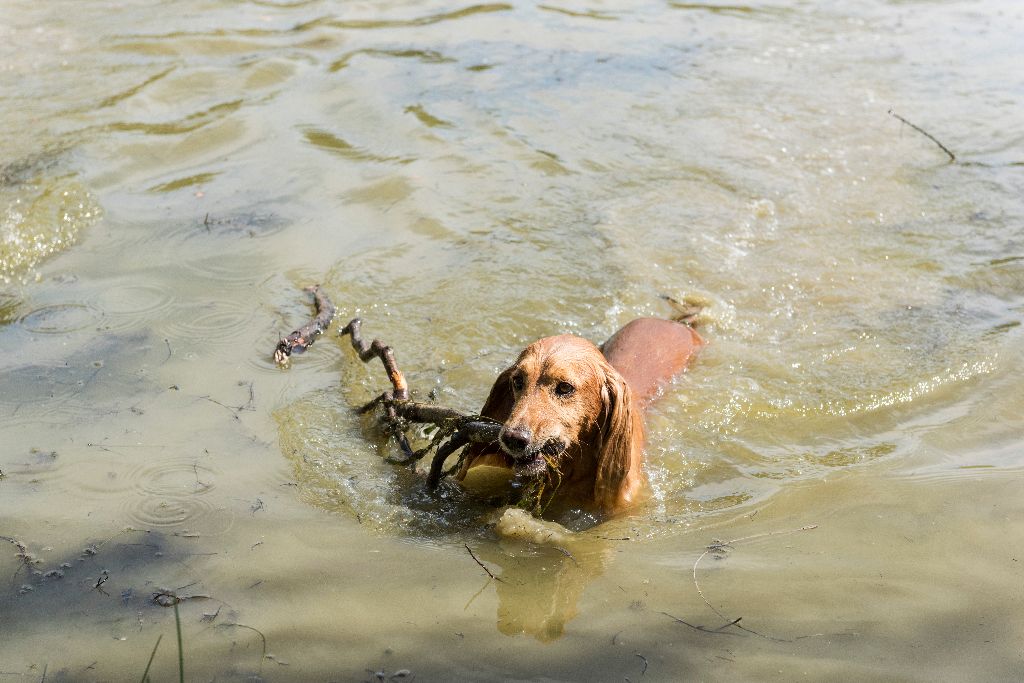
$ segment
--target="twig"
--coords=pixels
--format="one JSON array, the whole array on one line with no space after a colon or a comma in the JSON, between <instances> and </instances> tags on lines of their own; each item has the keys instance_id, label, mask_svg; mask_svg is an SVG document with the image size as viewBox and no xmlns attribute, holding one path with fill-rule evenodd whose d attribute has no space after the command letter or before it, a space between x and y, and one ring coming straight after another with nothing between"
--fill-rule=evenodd
<instances>
[{"instance_id":1,"label":"twig","mask_svg":"<svg viewBox=\"0 0 1024 683\"><path fill-rule=\"evenodd\" d=\"M109 594L103 589L103 585L109 580L109 575L106 570L103 570L100 575L96 580L92 589L90 590L95 590L105 596L109 596Z\"/></svg>"},{"instance_id":2,"label":"twig","mask_svg":"<svg viewBox=\"0 0 1024 683\"><path fill-rule=\"evenodd\" d=\"M259 672L261 675L264 660L265 660L267 652L267 643L266 636L260 631L254 627L239 623L226 623L219 625L220 628L229 627L236 627L250 630L256 633L261 638L262 648L259 668Z\"/></svg>"},{"instance_id":3,"label":"twig","mask_svg":"<svg viewBox=\"0 0 1024 683\"><path fill-rule=\"evenodd\" d=\"M658 296L663 300L667 301L674 309L674 313L670 319L692 327L696 325L696 319L705 308L704 304L691 297L685 298L681 301L677 300L669 295L661 294Z\"/></svg>"},{"instance_id":4,"label":"twig","mask_svg":"<svg viewBox=\"0 0 1024 683\"><path fill-rule=\"evenodd\" d=\"M394 464L410 465L420 460L433 449L437 449L429 470L427 485L430 490L434 490L442 478L451 472L442 470L447 457L470 442L491 443L497 439L501 425L490 418L465 413L445 407L409 401L409 390L404 375L398 367L392 348L376 338L368 344L361 335L362 320L356 317L341 329L339 336L349 335L352 347L364 363L379 357L393 390L381 394L359 409L359 413L366 413L379 407L383 409L385 426L401 448L404 458L391 460ZM430 423L439 427L439 431L426 448L414 452L405 434L407 423Z\"/></svg>"},{"instance_id":5,"label":"twig","mask_svg":"<svg viewBox=\"0 0 1024 683\"><path fill-rule=\"evenodd\" d=\"M670 618L679 623L701 632L711 635L726 635L743 637L740 634L736 633L725 632L718 629L710 629L702 625L698 625L692 624L669 613L662 611L660 613Z\"/></svg>"},{"instance_id":6,"label":"twig","mask_svg":"<svg viewBox=\"0 0 1024 683\"><path fill-rule=\"evenodd\" d=\"M489 577L488 581L484 583L481 587L467 602L464 607L463 611L468 610L469 606L478 598L491 583L491 578Z\"/></svg>"},{"instance_id":7,"label":"twig","mask_svg":"<svg viewBox=\"0 0 1024 683\"><path fill-rule=\"evenodd\" d=\"M302 353L312 345L317 337L329 327L337 310L318 284L305 289L313 293L317 314L310 322L296 330L280 341L274 351L273 358L278 365L286 365L291 355Z\"/></svg>"},{"instance_id":8,"label":"twig","mask_svg":"<svg viewBox=\"0 0 1024 683\"><path fill-rule=\"evenodd\" d=\"M239 420L238 411L242 409L239 407L232 407L214 399L207 395L202 395L204 396L199 396L200 399L205 400L220 406L231 412L234 419Z\"/></svg>"},{"instance_id":9,"label":"twig","mask_svg":"<svg viewBox=\"0 0 1024 683\"><path fill-rule=\"evenodd\" d=\"M504 583L506 582L503 579L494 575L476 556L468 545L469 544L464 544L464 546L467 550L472 558L486 573L490 578L496 581Z\"/></svg>"},{"instance_id":10,"label":"twig","mask_svg":"<svg viewBox=\"0 0 1024 683\"><path fill-rule=\"evenodd\" d=\"M956 163L956 155L935 137L931 134L922 128L896 113L892 109L888 109L888 114L900 121L904 124L909 126L932 141L944 152L949 156L951 163Z\"/></svg>"},{"instance_id":11,"label":"twig","mask_svg":"<svg viewBox=\"0 0 1024 683\"><path fill-rule=\"evenodd\" d=\"M793 641L774 637L755 631L744 626L739 623L742 617L731 619L712 605L701 589L697 577L697 568L702 559L710 553L724 553L732 549L736 543L777 535L794 533L816 529L817 524L802 527L798 529L768 532L739 538L724 542L717 540L707 546L703 553L697 558L693 566L692 573L694 585L703 602L717 615L728 622L713 632L720 632L731 625L739 629L760 637L777 642L793 642Z\"/></svg>"},{"instance_id":12,"label":"twig","mask_svg":"<svg viewBox=\"0 0 1024 683\"><path fill-rule=\"evenodd\" d=\"M16 557L22 562L12 577L16 577L22 569L26 569L31 573L34 566L37 562L36 556L29 552L28 547L23 543L15 538L4 536L0 536L0 540L5 540L16 546L18 550Z\"/></svg>"},{"instance_id":13,"label":"twig","mask_svg":"<svg viewBox=\"0 0 1024 683\"><path fill-rule=\"evenodd\" d=\"M386 458L392 464L413 465L435 449L426 483L430 490L435 490L442 478L451 474L461 466L461 460L454 467L444 470L444 463L449 456L470 443L495 443L502 425L489 418L430 404L418 403L409 400L410 392L404 375L399 368L391 347L376 338L367 344L361 333L362 319L354 318L340 330L339 336L349 336L353 348L364 363L379 358L391 383L391 391L385 391L358 410L362 414L380 408L383 415L380 421L388 435L394 438L403 453L401 458ZM335 309L318 288L314 287L319 313L312 323L298 330L280 343L275 354L275 359L279 364L293 352L297 353L311 345L315 336L328 326ZM430 423L439 428L428 446L417 451L413 451L406 433L409 423ZM209 397L201 398L218 403Z\"/></svg>"},{"instance_id":14,"label":"twig","mask_svg":"<svg viewBox=\"0 0 1024 683\"><path fill-rule=\"evenodd\" d=\"M244 410L256 412L255 403L254 382L250 381L247 386L249 390L249 398L247 402L241 406L236 409L240 411ZM247 385L244 381L240 381L238 385L241 386Z\"/></svg>"},{"instance_id":15,"label":"twig","mask_svg":"<svg viewBox=\"0 0 1024 683\"><path fill-rule=\"evenodd\" d=\"M239 413L243 411L255 411L255 400L253 382L247 384L243 381L239 381L238 386L248 386L249 392L249 398L246 403L238 406L230 406L212 398L208 395L199 396L200 399L205 400L220 406L231 412L236 420L240 420Z\"/></svg>"},{"instance_id":16,"label":"twig","mask_svg":"<svg viewBox=\"0 0 1024 683\"><path fill-rule=\"evenodd\" d=\"M455 451L469 443L468 437L464 434L460 433L456 433L444 445L439 447L432 461L428 475L427 482L428 489L433 490L439 485L443 472L443 465L448 456Z\"/></svg>"},{"instance_id":17,"label":"twig","mask_svg":"<svg viewBox=\"0 0 1024 683\"><path fill-rule=\"evenodd\" d=\"M551 546L557 551L561 553L573 561L573 562L579 568L579 563L569 550L563 548L559 546Z\"/></svg>"},{"instance_id":18,"label":"twig","mask_svg":"<svg viewBox=\"0 0 1024 683\"><path fill-rule=\"evenodd\" d=\"M738 617L732 621L725 624L717 629L715 631L721 631L730 626L738 625L742 618L743 617Z\"/></svg>"},{"instance_id":19,"label":"twig","mask_svg":"<svg viewBox=\"0 0 1024 683\"><path fill-rule=\"evenodd\" d=\"M408 400L408 388L404 376L398 368L391 347L382 343L379 339L374 339L369 345L362 339L361 332L362 319L354 318L339 332L340 336L349 335L352 345L364 363L375 357L379 357L392 384L393 390L390 399L397 401L403 401Z\"/></svg>"}]
</instances>

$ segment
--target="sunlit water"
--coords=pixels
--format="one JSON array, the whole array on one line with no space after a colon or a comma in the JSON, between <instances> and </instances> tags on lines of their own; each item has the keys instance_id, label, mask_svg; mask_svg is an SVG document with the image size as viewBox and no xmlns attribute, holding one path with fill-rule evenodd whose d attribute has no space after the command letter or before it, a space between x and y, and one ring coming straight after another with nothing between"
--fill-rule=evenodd
<instances>
[{"instance_id":1,"label":"sunlit water","mask_svg":"<svg viewBox=\"0 0 1024 683\"><path fill-rule=\"evenodd\" d=\"M1013 2L553 3L97 2L4 4L0 14L0 537L0 679L140 680L159 636L153 679L178 675L173 612L151 599L158 590L177 591L189 680L556 680L1013 680L1023 678L1024 474L1021 310L1024 303L1024 11ZM383 462L395 449L353 411L387 387L380 365L360 363L335 328L284 372L269 359L276 340L311 315L304 286L317 281L340 307L339 320L363 316L365 333L391 343L416 396L468 411L478 409L495 375L533 338L568 331L601 341L634 316L670 314L660 295L702 297L708 304L699 325L711 344L648 413L649 501L552 549L497 541L486 502L447 482L432 496L419 475ZM890 110L935 135L957 158L891 115Z\"/></svg>"}]
</instances>

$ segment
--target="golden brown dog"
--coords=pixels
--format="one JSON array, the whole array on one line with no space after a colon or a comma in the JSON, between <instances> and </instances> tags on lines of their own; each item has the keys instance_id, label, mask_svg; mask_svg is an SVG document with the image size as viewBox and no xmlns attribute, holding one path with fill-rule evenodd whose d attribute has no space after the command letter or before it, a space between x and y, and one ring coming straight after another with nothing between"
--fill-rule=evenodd
<instances>
[{"instance_id":1,"label":"golden brown dog","mask_svg":"<svg viewBox=\"0 0 1024 683\"><path fill-rule=\"evenodd\" d=\"M526 347L512 366L500 373L480 413L503 423L497 444L471 445L457 478L464 479L469 470L479 465L503 466L524 474L538 474L551 464L561 476L557 495L611 513L635 502L645 483L642 466L644 440L643 411L661 385L683 370L704 342L690 326L668 320L643 318L628 323L599 348L581 337L566 335L543 338Z\"/></svg>"}]
</instances>

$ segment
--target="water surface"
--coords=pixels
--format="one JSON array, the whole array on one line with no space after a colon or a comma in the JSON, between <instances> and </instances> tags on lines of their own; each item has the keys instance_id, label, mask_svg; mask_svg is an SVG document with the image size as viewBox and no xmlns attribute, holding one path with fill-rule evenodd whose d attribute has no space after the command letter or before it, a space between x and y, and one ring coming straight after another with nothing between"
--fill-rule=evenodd
<instances>
[{"instance_id":1,"label":"water surface","mask_svg":"<svg viewBox=\"0 0 1024 683\"><path fill-rule=\"evenodd\" d=\"M1024 11L1008 0L973 2L766 3L592 2L527 3L206 1L31 3L14 0L0 12L0 537L0 679L139 680L159 636L152 677L170 679L178 670L173 611L152 600L162 590L188 598L179 605L188 679L250 680L424 680L1011 680L1023 677L1024 477L1021 309L1024 304L1024 74L1021 70ZM670 314L661 296L699 296L709 304L699 323L710 345L649 413L651 499L630 514L581 533L560 550L498 542L487 522L488 509L451 484L430 497L417 476L384 463L392 448L352 410L386 388L379 366L361 364L334 329L284 372L269 359L276 340L311 315L304 286L318 282L340 307L339 322L361 315L365 333L391 343L417 397L475 411L494 377L533 338L568 331L601 341L634 316ZM890 114L890 109L936 136L957 158Z\"/></svg>"}]
</instances>

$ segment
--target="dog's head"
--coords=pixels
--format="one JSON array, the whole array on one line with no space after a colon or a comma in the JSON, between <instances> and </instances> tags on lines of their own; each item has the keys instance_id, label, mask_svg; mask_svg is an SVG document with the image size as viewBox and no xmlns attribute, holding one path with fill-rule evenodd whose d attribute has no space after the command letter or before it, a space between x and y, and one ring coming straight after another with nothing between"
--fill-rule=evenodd
<instances>
[{"instance_id":1,"label":"dog's head","mask_svg":"<svg viewBox=\"0 0 1024 683\"><path fill-rule=\"evenodd\" d=\"M593 501L609 510L627 502L639 486L643 430L627 383L605 359L600 350L587 340L569 334L538 340L524 350L513 365L499 375L481 413L502 422L498 443L518 473L539 474L549 466L575 478L586 476L594 478Z\"/></svg>"}]
</instances>

